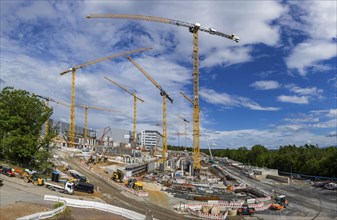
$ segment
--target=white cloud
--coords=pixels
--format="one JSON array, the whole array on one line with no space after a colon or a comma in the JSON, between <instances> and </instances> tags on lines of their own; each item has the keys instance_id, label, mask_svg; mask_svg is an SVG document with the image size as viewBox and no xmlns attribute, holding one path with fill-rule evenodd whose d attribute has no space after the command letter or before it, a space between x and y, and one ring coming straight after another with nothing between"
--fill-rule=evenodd
<instances>
[{"instance_id":1,"label":"white cloud","mask_svg":"<svg viewBox=\"0 0 337 220\"><path fill-rule=\"evenodd\" d=\"M281 84L276 81L268 80L264 81L256 81L249 86L253 87L258 90L268 90L280 88Z\"/></svg>"},{"instance_id":2,"label":"white cloud","mask_svg":"<svg viewBox=\"0 0 337 220\"><path fill-rule=\"evenodd\" d=\"M285 102L297 104L309 104L309 97L305 96L290 96L282 95L277 97L277 100L281 102Z\"/></svg>"},{"instance_id":3,"label":"white cloud","mask_svg":"<svg viewBox=\"0 0 337 220\"><path fill-rule=\"evenodd\" d=\"M289 57L286 58L286 63L289 69L297 69L302 76L306 76L306 69L310 67L314 67L319 62L323 60L327 60L332 58L337 55L336 48L336 43L329 42L320 40L309 40L299 44L294 48Z\"/></svg>"},{"instance_id":4,"label":"white cloud","mask_svg":"<svg viewBox=\"0 0 337 220\"><path fill-rule=\"evenodd\" d=\"M318 122L320 121L319 117L315 117L313 114L309 114L299 113L300 114L295 114L290 117L285 118L282 120L294 123L303 123L314 122Z\"/></svg>"},{"instance_id":5,"label":"white cloud","mask_svg":"<svg viewBox=\"0 0 337 220\"><path fill-rule=\"evenodd\" d=\"M330 59L336 56L336 42L332 42L332 39L336 39L337 36L336 29L337 24L336 1L309 1L304 4L301 2L293 1L289 3L293 10L293 14L297 15L297 19L293 18L288 17L284 19L284 25L294 30L298 30L308 35L308 38L294 47L290 54L286 59L286 63L289 69L297 69L300 75L305 76L307 73L308 68L312 68L316 70L318 66L320 71L324 71L324 69L331 69L328 67L322 67L320 63L322 61Z\"/></svg>"},{"instance_id":6,"label":"white cloud","mask_svg":"<svg viewBox=\"0 0 337 220\"><path fill-rule=\"evenodd\" d=\"M337 118L337 109L329 109L327 110L313 110L311 111L312 113L317 115L321 117L332 118Z\"/></svg>"},{"instance_id":7,"label":"white cloud","mask_svg":"<svg viewBox=\"0 0 337 220\"><path fill-rule=\"evenodd\" d=\"M311 127L316 128L335 128L337 127L337 123L336 119L332 119L330 120L318 123L312 124Z\"/></svg>"},{"instance_id":8,"label":"white cloud","mask_svg":"<svg viewBox=\"0 0 337 220\"><path fill-rule=\"evenodd\" d=\"M327 137L337 137L337 132L335 131L331 132L330 131L327 135Z\"/></svg>"},{"instance_id":9,"label":"white cloud","mask_svg":"<svg viewBox=\"0 0 337 220\"><path fill-rule=\"evenodd\" d=\"M302 88L293 84L289 84L284 87L288 89L297 95L308 97L308 101L310 99L318 98L319 99L324 99L323 93L323 89L319 89L316 87L310 87Z\"/></svg>"},{"instance_id":10,"label":"white cloud","mask_svg":"<svg viewBox=\"0 0 337 220\"><path fill-rule=\"evenodd\" d=\"M265 146L269 148L279 148L277 147L290 144L294 144L298 146L302 146L307 143L318 144L321 146L330 146L335 145L335 136L331 136L323 135L316 134L311 132L307 129L301 125L289 124L290 125L277 126L273 128L269 129L243 129L227 131L208 131L209 138L209 142L221 143L219 148L237 148L243 146L245 146L249 148L256 144L260 144ZM201 139L205 147L206 145L205 140Z\"/></svg>"},{"instance_id":11,"label":"white cloud","mask_svg":"<svg viewBox=\"0 0 337 220\"><path fill-rule=\"evenodd\" d=\"M280 109L276 107L264 107L253 101L248 98L239 96L232 96L224 92L225 93L218 93L212 89L208 89L202 88L200 91L200 95L203 99L209 103L226 107L244 107L252 110L271 111L276 111Z\"/></svg>"},{"instance_id":12,"label":"white cloud","mask_svg":"<svg viewBox=\"0 0 337 220\"><path fill-rule=\"evenodd\" d=\"M324 91L321 89L316 88L318 87L313 87L301 88L297 86L291 86L290 88L290 92L291 91L297 94L302 95L312 95L314 96L319 95Z\"/></svg>"}]
</instances>

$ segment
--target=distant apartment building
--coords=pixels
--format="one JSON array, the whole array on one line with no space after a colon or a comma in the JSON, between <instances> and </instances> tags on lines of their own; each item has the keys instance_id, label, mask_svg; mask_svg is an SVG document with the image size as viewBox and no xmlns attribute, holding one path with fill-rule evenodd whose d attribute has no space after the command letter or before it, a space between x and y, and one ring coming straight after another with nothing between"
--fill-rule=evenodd
<instances>
[{"instance_id":1,"label":"distant apartment building","mask_svg":"<svg viewBox=\"0 0 337 220\"><path fill-rule=\"evenodd\" d=\"M158 142L158 147L162 147L162 137L163 137L161 133L155 130L143 130L141 134L141 145L145 147L146 148L155 148Z\"/></svg>"}]
</instances>

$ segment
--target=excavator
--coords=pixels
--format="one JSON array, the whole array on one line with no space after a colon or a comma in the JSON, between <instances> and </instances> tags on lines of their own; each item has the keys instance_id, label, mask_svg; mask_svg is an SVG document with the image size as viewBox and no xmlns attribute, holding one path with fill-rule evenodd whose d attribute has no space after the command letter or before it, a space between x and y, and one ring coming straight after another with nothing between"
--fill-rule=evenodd
<instances>
[{"instance_id":1,"label":"excavator","mask_svg":"<svg viewBox=\"0 0 337 220\"><path fill-rule=\"evenodd\" d=\"M111 179L116 182L122 182L124 177L124 175L122 171L118 169L116 170L118 171L113 172Z\"/></svg>"},{"instance_id":2,"label":"excavator","mask_svg":"<svg viewBox=\"0 0 337 220\"><path fill-rule=\"evenodd\" d=\"M37 186L41 186L44 185L44 180L39 176L37 172L29 172L25 171L22 175L24 182L28 183L31 182L35 185Z\"/></svg>"},{"instance_id":3,"label":"excavator","mask_svg":"<svg viewBox=\"0 0 337 220\"><path fill-rule=\"evenodd\" d=\"M124 182L125 186L127 186L127 187L138 191L143 189L144 184L138 181L134 178L131 178L129 179Z\"/></svg>"}]
</instances>

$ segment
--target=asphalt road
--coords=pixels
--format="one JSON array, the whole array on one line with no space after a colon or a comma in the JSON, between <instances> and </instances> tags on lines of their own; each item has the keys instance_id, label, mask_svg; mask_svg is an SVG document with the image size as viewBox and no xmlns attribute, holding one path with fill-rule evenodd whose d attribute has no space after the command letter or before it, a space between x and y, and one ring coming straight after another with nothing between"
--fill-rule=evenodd
<instances>
[{"instance_id":1,"label":"asphalt road","mask_svg":"<svg viewBox=\"0 0 337 220\"><path fill-rule=\"evenodd\" d=\"M73 162L71 158L63 153L61 156L64 161L68 163L71 167L85 175L86 175L95 186L95 187L99 186L100 190L104 196L102 199L109 204L117 206L143 214L148 216L152 216L157 219L164 220L168 220L168 219L172 220L195 219L195 218L178 214L173 211L166 209L151 203L145 199L140 197L135 196L121 191L113 187L100 178L95 176L89 172L85 169Z\"/></svg>"},{"instance_id":2,"label":"asphalt road","mask_svg":"<svg viewBox=\"0 0 337 220\"><path fill-rule=\"evenodd\" d=\"M285 209L277 211L272 210L268 210L261 212L261 217L265 219L276 219L280 218L295 219L337 219L337 191L330 191L312 187L311 186L300 181L298 181L289 185L277 182L278 181L270 180L260 181L252 179L245 175L241 173L240 169L234 167L228 166L223 166L226 170L234 176L241 180L245 183L262 190L271 194L274 189L277 193L286 195L289 201L289 206ZM259 215L260 212L255 215L260 216Z\"/></svg>"}]
</instances>

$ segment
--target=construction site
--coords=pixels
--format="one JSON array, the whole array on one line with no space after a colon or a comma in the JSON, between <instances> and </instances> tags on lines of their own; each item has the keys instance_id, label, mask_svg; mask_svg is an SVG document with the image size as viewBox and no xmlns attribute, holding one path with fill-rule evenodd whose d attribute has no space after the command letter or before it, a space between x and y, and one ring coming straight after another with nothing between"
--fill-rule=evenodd
<instances>
[{"instance_id":1,"label":"construction site","mask_svg":"<svg viewBox=\"0 0 337 220\"><path fill-rule=\"evenodd\" d=\"M85 200L92 197L98 197L108 204L115 205L142 214L145 219L308 219L333 219L337 218L336 191L336 179L325 182L323 188L317 188L317 182L310 182L302 178L295 179L279 174L278 170L245 165L231 159L212 156L212 150L210 144L208 154L200 153L200 141L201 137L199 95L199 33L201 32L223 38L239 44L239 37L233 34L226 34L211 28L182 21L150 16L119 14L93 14L86 17L93 22L97 19L129 19L173 25L191 33L193 48L192 55L193 99L181 92L182 97L193 106L193 112L187 113L193 120L181 115L175 115L184 125L184 132L178 134L183 136L185 149L186 147L187 125L193 127L192 151L176 151L168 149L168 138L167 103L175 101L164 88L131 56L138 53L145 53L153 48L136 49L82 63L65 70L59 75L71 74L71 104L40 94L34 94L50 106L50 102L69 108L70 123L47 120L41 134L46 135L51 127L55 128L57 136L53 141L55 145L53 165L55 172L50 180L43 181L28 170L15 169L15 175L24 179L26 183L32 182L36 188L45 185L48 190L56 191L58 196L68 198L78 195ZM131 90L123 86L123 82L117 82L105 75L105 80L125 92L133 102L133 129L117 129L110 125L102 129L89 129L88 114L92 111L100 111L120 113L121 110L76 103L76 70L119 57L126 57L131 64L151 82L162 99L161 130L137 130L137 104L147 101ZM84 110L84 128L76 126L76 108ZM11 179L8 174L4 179L4 184ZM139 218L125 217L130 220Z\"/></svg>"}]
</instances>

